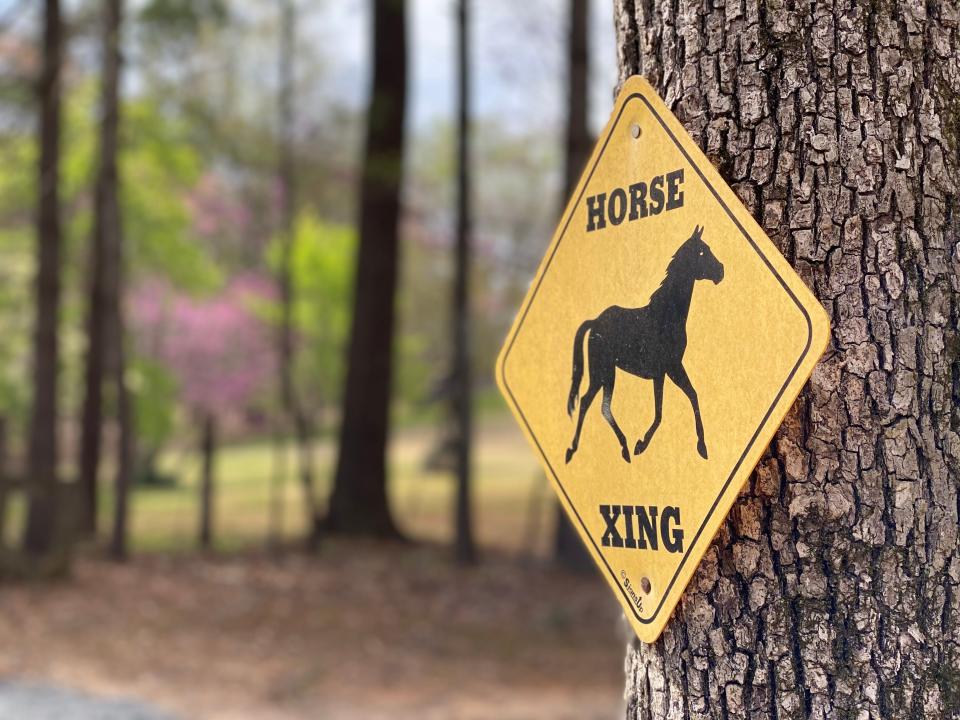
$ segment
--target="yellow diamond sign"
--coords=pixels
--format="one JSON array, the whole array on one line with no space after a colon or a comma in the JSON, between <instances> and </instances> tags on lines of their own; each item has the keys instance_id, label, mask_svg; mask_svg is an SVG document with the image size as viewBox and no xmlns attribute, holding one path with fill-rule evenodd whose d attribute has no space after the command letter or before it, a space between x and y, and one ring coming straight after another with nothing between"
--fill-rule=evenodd
<instances>
[{"instance_id":1,"label":"yellow diamond sign","mask_svg":"<svg viewBox=\"0 0 960 720\"><path fill-rule=\"evenodd\" d=\"M500 388L544 465L565 508L641 639L650 643L659 636L709 544L827 344L830 324L822 307L647 82L636 77L628 80L567 208L501 352L496 373Z\"/></svg>"}]
</instances>

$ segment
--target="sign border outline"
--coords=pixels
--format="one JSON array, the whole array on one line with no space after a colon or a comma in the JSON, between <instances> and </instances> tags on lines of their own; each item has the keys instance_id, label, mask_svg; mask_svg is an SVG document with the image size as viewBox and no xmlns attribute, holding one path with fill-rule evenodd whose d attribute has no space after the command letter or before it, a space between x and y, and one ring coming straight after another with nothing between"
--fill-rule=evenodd
<instances>
[{"instance_id":1,"label":"sign border outline","mask_svg":"<svg viewBox=\"0 0 960 720\"><path fill-rule=\"evenodd\" d=\"M647 97L642 92L633 92L625 98L615 119L585 180L547 260L538 276L536 284L525 301L522 314L510 334L508 344L498 365L501 380L510 397L513 406L523 422L574 516L580 525L636 620L642 624L650 624L657 618L680 573L736 474L792 381L812 346L813 326L810 314L705 175ZM634 98L642 101L742 234L799 309L807 325L807 339L802 352L744 449L710 507L675 571L652 614L646 618L640 616L597 543L591 535L578 510L574 505L508 383L506 371L507 361L529 311L559 247L582 200L587 187L606 150L608 144L620 122L625 110Z\"/></svg>"}]
</instances>

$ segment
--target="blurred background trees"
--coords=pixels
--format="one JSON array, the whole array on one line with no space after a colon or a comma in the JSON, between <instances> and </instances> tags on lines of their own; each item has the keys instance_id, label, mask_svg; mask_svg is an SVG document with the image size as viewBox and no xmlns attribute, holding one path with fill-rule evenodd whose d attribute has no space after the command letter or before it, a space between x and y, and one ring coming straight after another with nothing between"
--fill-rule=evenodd
<instances>
[{"instance_id":1,"label":"blurred background trees","mask_svg":"<svg viewBox=\"0 0 960 720\"><path fill-rule=\"evenodd\" d=\"M60 507L58 423L59 387L61 287L62 239L60 198L61 162L61 120L64 29L59 0L46 0L43 6L41 67L37 91L38 121L36 126L39 157L37 161L36 252L34 291L35 314L32 350L32 405L30 413L26 469L28 506L23 545L26 554L42 561L51 556L62 556L66 539L59 512Z\"/></svg>"},{"instance_id":2,"label":"blurred background trees","mask_svg":"<svg viewBox=\"0 0 960 720\"><path fill-rule=\"evenodd\" d=\"M601 110L588 117L588 2L577 0L557 14L542 0L527 8L448 2L347 3L75 0L41 4L0 2L0 141L6 162L0 176L0 326L0 401L7 431L0 534L8 547L11 572L25 569L16 547L65 565L69 546L106 543L114 558L155 543L216 548L224 544L283 546L293 539L315 543L325 531L457 540L458 556L468 560L491 533L483 523L491 477L509 483L518 541L546 549L552 522L536 519L549 508L544 482L529 462L495 471L496 456L483 450L509 426L490 379L495 353L565 199L562 168L573 174L612 97L612 37L605 5L593 4L607 53L597 67L606 78L589 100ZM393 469L410 444L397 436L418 438L396 486ZM251 457L249 480L239 481L232 458ZM162 523L167 540L146 539L140 530ZM353 37L341 50L322 40ZM430 519L416 520L423 497Z\"/></svg>"},{"instance_id":3,"label":"blurred background trees","mask_svg":"<svg viewBox=\"0 0 960 720\"><path fill-rule=\"evenodd\" d=\"M396 290L399 273L400 204L404 165L407 91L407 12L405 0L384 0L373 5L372 56L372 86L366 121L367 128L360 182L359 239L351 333L348 354L336 474L328 513L323 522L324 531L387 538L399 535L388 501L386 460L392 380Z\"/></svg>"}]
</instances>

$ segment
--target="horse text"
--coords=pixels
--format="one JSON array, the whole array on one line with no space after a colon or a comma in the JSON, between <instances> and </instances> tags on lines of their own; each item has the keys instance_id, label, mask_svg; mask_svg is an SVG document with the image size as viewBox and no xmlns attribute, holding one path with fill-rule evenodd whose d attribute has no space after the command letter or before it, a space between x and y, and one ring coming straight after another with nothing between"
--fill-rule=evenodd
<instances>
[{"instance_id":1,"label":"horse text","mask_svg":"<svg viewBox=\"0 0 960 720\"><path fill-rule=\"evenodd\" d=\"M662 175L655 176L648 183L640 181L632 184L627 188L616 188L608 193L601 193L587 197L587 232L605 228L608 222L615 226L620 225L625 219L632 221L682 207L684 203L684 194L682 190L685 171L681 168Z\"/></svg>"},{"instance_id":2,"label":"horse text","mask_svg":"<svg viewBox=\"0 0 960 720\"><path fill-rule=\"evenodd\" d=\"M667 552L678 553L683 551L684 530L680 527L680 508L672 506L665 506L657 523L658 510L657 506L607 505L599 505L599 511L606 528L601 538L601 545L608 547L657 550L660 543ZM622 518L623 535L618 522Z\"/></svg>"}]
</instances>

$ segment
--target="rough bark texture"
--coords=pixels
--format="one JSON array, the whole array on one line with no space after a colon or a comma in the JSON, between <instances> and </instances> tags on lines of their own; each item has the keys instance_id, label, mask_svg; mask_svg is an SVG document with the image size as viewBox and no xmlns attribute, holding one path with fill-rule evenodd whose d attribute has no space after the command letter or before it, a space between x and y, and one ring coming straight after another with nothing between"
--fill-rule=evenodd
<instances>
[{"instance_id":1,"label":"rough bark texture","mask_svg":"<svg viewBox=\"0 0 960 720\"><path fill-rule=\"evenodd\" d=\"M336 475L325 527L326 531L387 537L398 534L390 512L386 489L386 460L395 316L394 306L399 258L400 195L403 166L407 60L405 0L379 0L373 4L373 79L361 183L358 257L353 316Z\"/></svg>"},{"instance_id":2,"label":"rough bark texture","mask_svg":"<svg viewBox=\"0 0 960 720\"><path fill-rule=\"evenodd\" d=\"M649 647L634 641L627 654L627 715L631 718L960 718L960 553L958 549L958 494L960 402L960 257L958 204L960 131L960 40L956 2L739 1L619 0L615 2L621 78L640 72L652 83L832 314L833 344L714 542L662 639Z\"/></svg>"},{"instance_id":3,"label":"rough bark texture","mask_svg":"<svg viewBox=\"0 0 960 720\"><path fill-rule=\"evenodd\" d=\"M24 549L28 555L43 556L55 550L58 532L57 497L58 492L57 393L59 352L58 333L61 286L61 231L59 199L61 96L61 72L63 49L63 30L59 0L46 0L44 7L43 34L43 65L38 87L39 114L38 133L39 155L37 226L37 265L35 286L36 314L33 342L33 403L30 421L27 460L29 506L24 537Z\"/></svg>"}]
</instances>

